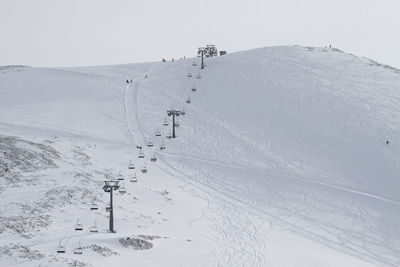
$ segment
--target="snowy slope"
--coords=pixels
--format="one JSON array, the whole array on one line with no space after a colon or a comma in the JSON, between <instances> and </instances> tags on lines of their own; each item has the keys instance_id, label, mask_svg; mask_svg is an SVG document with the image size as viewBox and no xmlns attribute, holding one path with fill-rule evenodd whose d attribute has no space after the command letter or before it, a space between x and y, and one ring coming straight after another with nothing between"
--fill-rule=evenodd
<instances>
[{"instance_id":1,"label":"snowy slope","mask_svg":"<svg viewBox=\"0 0 400 267\"><path fill-rule=\"evenodd\" d=\"M397 266L400 262L400 194L398 144L396 138L399 134L400 71L335 49L292 46L264 48L208 59L204 70L192 65L194 59L169 62L76 68L53 69L22 67L9 67L0 69L0 135L17 136L36 143L45 143L57 151L56 165L33 170L34 176L43 177L32 182L32 172L16 171L27 180L2 191L0 197L5 206L0 212L4 222L12 221L9 215L12 209L16 216L30 212L26 219L36 218L35 208L50 218L44 226L28 228L29 238L8 226L1 234L0 263L31 266L32 262L7 256L7 243L29 246L43 255L33 259L37 266L62 266L75 260L95 266L131 266L134 259L140 266L294 266ZM117 177L120 170L127 180L131 174L126 168L131 159L137 167L148 166L150 173L143 175L136 169L139 182L134 184L124 181L128 191L126 195L116 195L116 234L106 233L107 219L104 210L108 197L100 188L105 177ZM179 117L178 138L171 140L154 136L156 129L162 130L164 137L171 129L162 125L168 108L185 109L187 115ZM152 240L154 247L145 251L123 248L117 238L147 235L163 237ZM95 219L101 229L99 234L77 233L73 230L76 219L84 217L88 227ZM64 195L70 189L67 204L55 200L52 207L43 206L50 196ZM90 249L93 244L109 248L118 255L102 256ZM144 146L150 140L154 141L155 148L144 147L146 160L137 159L137 144ZM59 240L68 247L65 255L55 254ZM101 205L98 212L87 212L93 198ZM71 254L80 241L85 247L83 256ZM152 164L148 158L155 152L159 160ZM168 149L161 151L157 147L164 141ZM184 103L189 95L193 103ZM27 208L20 203L34 203ZM125 83L132 78L134 83Z\"/></svg>"}]
</instances>

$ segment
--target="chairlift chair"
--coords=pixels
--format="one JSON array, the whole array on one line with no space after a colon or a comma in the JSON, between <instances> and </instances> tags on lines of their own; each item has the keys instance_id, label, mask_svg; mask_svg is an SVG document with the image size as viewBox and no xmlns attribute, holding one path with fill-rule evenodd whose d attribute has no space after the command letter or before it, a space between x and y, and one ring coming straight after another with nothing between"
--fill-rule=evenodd
<instances>
[{"instance_id":1,"label":"chairlift chair","mask_svg":"<svg viewBox=\"0 0 400 267\"><path fill-rule=\"evenodd\" d=\"M185 115L186 114L183 108L182 111L180 113L181 115Z\"/></svg>"},{"instance_id":2,"label":"chairlift chair","mask_svg":"<svg viewBox=\"0 0 400 267\"><path fill-rule=\"evenodd\" d=\"M99 232L98 231L98 229L96 221L95 220L94 226L93 224L90 228L90 232L95 233Z\"/></svg>"},{"instance_id":3,"label":"chairlift chair","mask_svg":"<svg viewBox=\"0 0 400 267\"><path fill-rule=\"evenodd\" d=\"M202 78L201 77L201 75L199 74L195 77L198 79Z\"/></svg>"},{"instance_id":4,"label":"chairlift chair","mask_svg":"<svg viewBox=\"0 0 400 267\"><path fill-rule=\"evenodd\" d=\"M119 181L123 181L124 180L124 176L120 173L119 172L117 179Z\"/></svg>"},{"instance_id":5,"label":"chairlift chair","mask_svg":"<svg viewBox=\"0 0 400 267\"><path fill-rule=\"evenodd\" d=\"M124 184L120 187L119 188L119 193L121 194L125 194L126 193L126 189Z\"/></svg>"},{"instance_id":6,"label":"chairlift chair","mask_svg":"<svg viewBox=\"0 0 400 267\"><path fill-rule=\"evenodd\" d=\"M189 72L187 75L187 77L192 77L192 74Z\"/></svg>"},{"instance_id":7,"label":"chairlift chair","mask_svg":"<svg viewBox=\"0 0 400 267\"><path fill-rule=\"evenodd\" d=\"M197 63L194 61L193 60L192 66L197 66Z\"/></svg>"},{"instance_id":8,"label":"chairlift chair","mask_svg":"<svg viewBox=\"0 0 400 267\"><path fill-rule=\"evenodd\" d=\"M80 242L79 243L79 247L75 248L73 252L75 254L79 254L79 255L83 254L83 249Z\"/></svg>"},{"instance_id":9,"label":"chairlift chair","mask_svg":"<svg viewBox=\"0 0 400 267\"><path fill-rule=\"evenodd\" d=\"M158 129L157 128L155 135L156 137L160 137L161 135L161 131Z\"/></svg>"},{"instance_id":10,"label":"chairlift chair","mask_svg":"<svg viewBox=\"0 0 400 267\"><path fill-rule=\"evenodd\" d=\"M188 97L185 102L188 104L192 103L191 102L190 97Z\"/></svg>"},{"instance_id":11,"label":"chairlift chair","mask_svg":"<svg viewBox=\"0 0 400 267\"><path fill-rule=\"evenodd\" d=\"M138 158L144 158L145 156L144 152L141 150L139 152Z\"/></svg>"},{"instance_id":12,"label":"chairlift chair","mask_svg":"<svg viewBox=\"0 0 400 267\"><path fill-rule=\"evenodd\" d=\"M92 203L90 207L90 210L98 210L98 205L96 203Z\"/></svg>"},{"instance_id":13,"label":"chairlift chair","mask_svg":"<svg viewBox=\"0 0 400 267\"><path fill-rule=\"evenodd\" d=\"M82 231L83 230L83 226L80 222L79 224L79 219L77 219L77 222L75 226L75 230L78 231Z\"/></svg>"},{"instance_id":14,"label":"chairlift chair","mask_svg":"<svg viewBox=\"0 0 400 267\"><path fill-rule=\"evenodd\" d=\"M168 126L169 124L166 118L165 117L163 124L163 126Z\"/></svg>"},{"instance_id":15,"label":"chairlift chair","mask_svg":"<svg viewBox=\"0 0 400 267\"><path fill-rule=\"evenodd\" d=\"M131 160L128 167L128 169L135 169L135 166Z\"/></svg>"},{"instance_id":16,"label":"chairlift chair","mask_svg":"<svg viewBox=\"0 0 400 267\"><path fill-rule=\"evenodd\" d=\"M65 246L61 245L61 241L59 241L59 243L57 247L57 253L65 253L65 251L66 253Z\"/></svg>"},{"instance_id":17,"label":"chairlift chair","mask_svg":"<svg viewBox=\"0 0 400 267\"><path fill-rule=\"evenodd\" d=\"M156 162L157 160L156 156L154 154L151 158L151 162Z\"/></svg>"},{"instance_id":18,"label":"chairlift chair","mask_svg":"<svg viewBox=\"0 0 400 267\"><path fill-rule=\"evenodd\" d=\"M148 143L148 147L153 147L154 145L152 141L150 140Z\"/></svg>"},{"instance_id":19,"label":"chairlift chair","mask_svg":"<svg viewBox=\"0 0 400 267\"><path fill-rule=\"evenodd\" d=\"M135 182L136 183L138 181L135 173L130 179L130 182Z\"/></svg>"},{"instance_id":20,"label":"chairlift chair","mask_svg":"<svg viewBox=\"0 0 400 267\"><path fill-rule=\"evenodd\" d=\"M160 146L160 150L162 150L166 149L166 147L164 143L164 141Z\"/></svg>"},{"instance_id":21,"label":"chairlift chair","mask_svg":"<svg viewBox=\"0 0 400 267\"><path fill-rule=\"evenodd\" d=\"M143 174L147 173L147 169L146 165L143 167L142 167L141 171Z\"/></svg>"},{"instance_id":22,"label":"chairlift chair","mask_svg":"<svg viewBox=\"0 0 400 267\"><path fill-rule=\"evenodd\" d=\"M175 122L175 127L179 127L180 125L180 123L177 119Z\"/></svg>"},{"instance_id":23,"label":"chairlift chair","mask_svg":"<svg viewBox=\"0 0 400 267\"><path fill-rule=\"evenodd\" d=\"M106 208L106 212L110 212L111 210L111 205L107 205Z\"/></svg>"},{"instance_id":24,"label":"chairlift chair","mask_svg":"<svg viewBox=\"0 0 400 267\"><path fill-rule=\"evenodd\" d=\"M167 133L166 137L167 139L171 139L172 137L172 135L170 131L169 133Z\"/></svg>"},{"instance_id":25,"label":"chairlift chair","mask_svg":"<svg viewBox=\"0 0 400 267\"><path fill-rule=\"evenodd\" d=\"M196 92L197 90L197 89L194 85L191 90L193 91L191 92Z\"/></svg>"}]
</instances>

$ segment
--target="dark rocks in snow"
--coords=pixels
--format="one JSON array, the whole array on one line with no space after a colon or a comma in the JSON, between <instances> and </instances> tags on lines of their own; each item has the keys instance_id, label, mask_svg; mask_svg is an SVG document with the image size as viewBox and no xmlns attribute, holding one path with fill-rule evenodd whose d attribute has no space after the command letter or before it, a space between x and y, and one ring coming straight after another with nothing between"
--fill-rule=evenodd
<instances>
[{"instance_id":1,"label":"dark rocks in snow","mask_svg":"<svg viewBox=\"0 0 400 267\"><path fill-rule=\"evenodd\" d=\"M89 155L88 155L84 152L85 150L84 148L79 146L75 146L74 149L72 149L73 154L73 158L77 161L83 166L86 166L91 165L90 159L91 159Z\"/></svg>"},{"instance_id":2,"label":"dark rocks in snow","mask_svg":"<svg viewBox=\"0 0 400 267\"><path fill-rule=\"evenodd\" d=\"M47 210L57 207L63 207L75 203L87 204L91 202L94 197L94 193L88 189L79 187L67 187L69 188L61 187L57 187L51 189L46 192L42 198L35 203L37 206L39 208Z\"/></svg>"},{"instance_id":3,"label":"dark rocks in snow","mask_svg":"<svg viewBox=\"0 0 400 267\"><path fill-rule=\"evenodd\" d=\"M5 178L0 182L7 186L14 185L21 182L28 182L34 178L30 178L23 175L22 174L30 173L45 169L58 167L55 161L60 158L60 154L53 148L49 145L46 145L29 141L16 137L0 135L0 159L0 176Z\"/></svg>"},{"instance_id":4,"label":"dark rocks in snow","mask_svg":"<svg viewBox=\"0 0 400 267\"><path fill-rule=\"evenodd\" d=\"M163 191L162 191L159 193L163 196L165 196L171 193L166 190Z\"/></svg>"},{"instance_id":5,"label":"dark rocks in snow","mask_svg":"<svg viewBox=\"0 0 400 267\"><path fill-rule=\"evenodd\" d=\"M41 228L46 227L51 223L50 216L46 215L35 214L31 213L32 214L26 214L18 216L0 217L0 233L4 232L5 230L9 230L17 233L26 238L31 238L34 232L38 232Z\"/></svg>"},{"instance_id":6,"label":"dark rocks in snow","mask_svg":"<svg viewBox=\"0 0 400 267\"><path fill-rule=\"evenodd\" d=\"M118 255L118 253L109 248L101 246L94 244L91 245L86 247L86 248L91 250L103 256L108 257L106 256Z\"/></svg>"},{"instance_id":7,"label":"dark rocks in snow","mask_svg":"<svg viewBox=\"0 0 400 267\"><path fill-rule=\"evenodd\" d=\"M38 251L39 250L34 250L29 248L26 246L11 243L11 244L3 246L0 246L0 258L1 258L5 257L14 259L15 261L22 260L31 260L29 261L35 260L39 260L41 259L45 256Z\"/></svg>"},{"instance_id":8,"label":"dark rocks in snow","mask_svg":"<svg viewBox=\"0 0 400 267\"><path fill-rule=\"evenodd\" d=\"M384 64L382 64L376 61L366 58L369 62L369 64L367 64L373 67L381 67L381 68L389 70L394 72L398 74L400 74L400 69L398 69L394 67Z\"/></svg>"},{"instance_id":9,"label":"dark rocks in snow","mask_svg":"<svg viewBox=\"0 0 400 267\"><path fill-rule=\"evenodd\" d=\"M124 247L132 247L136 250L147 250L152 248L153 246L154 245L150 242L146 240L137 238L132 238L129 237L125 238L120 238L119 241Z\"/></svg>"}]
</instances>

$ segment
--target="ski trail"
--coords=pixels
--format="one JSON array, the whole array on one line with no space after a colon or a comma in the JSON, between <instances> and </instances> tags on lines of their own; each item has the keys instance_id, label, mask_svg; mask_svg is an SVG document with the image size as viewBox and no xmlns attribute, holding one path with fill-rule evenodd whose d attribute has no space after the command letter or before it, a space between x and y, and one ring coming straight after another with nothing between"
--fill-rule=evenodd
<instances>
[{"instance_id":1,"label":"ski trail","mask_svg":"<svg viewBox=\"0 0 400 267\"><path fill-rule=\"evenodd\" d=\"M275 214L259 208L253 204L256 200L247 189L244 197L240 198L221 189L219 185L197 180L190 174L169 163L163 156L178 157L186 157L165 152L159 152L159 162L155 166L195 188L204 191L202 198L208 202L207 209L202 211L203 216L192 222L192 227L196 230L196 220L208 220L219 234L212 239L219 244L222 248L214 252L213 260L208 261L205 265L214 262L217 266L222 263L224 265L255 266L263 266L265 262L264 254L266 238L259 238L259 233L266 227L265 222L268 221L269 229L272 222L287 230L336 250L370 262L383 263L394 266L391 262L373 253L369 253L365 250L361 251L350 242L344 245L331 238L324 236L319 233L300 226ZM128 111L128 99L135 103L134 116L126 118L128 127L136 129L136 133L140 135L145 147L146 139L139 118L139 110L138 91L141 83L137 80L134 85L134 92L128 93L129 86L125 94L125 106ZM375 196L353 190L316 182L300 179L300 181L355 193L360 193L365 196L379 199ZM205 159L193 157L189 159L207 163L228 167L242 168L243 167L223 162L211 162ZM296 207L291 207L289 202L275 190L271 189L273 193L281 198L284 203L298 215ZM200 176L210 181L218 181L222 178L210 177L207 173L197 170ZM264 226L256 224L253 220L258 220L264 222ZM296 179L296 177L286 176L287 179ZM306 216L302 215L303 220L310 220ZM320 228L326 232L328 229ZM278 174L284 178L285 175ZM380 199L384 201L388 199ZM250 170L251 168L244 168Z\"/></svg>"},{"instance_id":2,"label":"ski trail","mask_svg":"<svg viewBox=\"0 0 400 267\"><path fill-rule=\"evenodd\" d=\"M242 203L238 203L231 201L217 193L218 189L213 188L212 190L206 185L195 180L189 175L180 171L161 158L164 166L157 164L157 167L188 185L192 188L203 191L201 197L208 203L207 210L203 210L203 214L202 218L198 218L197 221L204 219L210 222L215 230L219 233L219 238L212 236L204 236L216 242L221 246L215 258L213 266L224 266L265 266L264 252L265 246L265 239L259 240L255 237L257 232L266 232L270 226L268 218L261 217L257 214L249 212L247 206ZM254 220L253 215L263 222L258 227L251 221ZM196 221L191 222L195 230ZM209 262L205 262L203 266L210 266ZM187 192L191 193L191 189Z\"/></svg>"},{"instance_id":3,"label":"ski trail","mask_svg":"<svg viewBox=\"0 0 400 267\"><path fill-rule=\"evenodd\" d=\"M131 84L127 84L125 87L124 96L124 102L123 100L124 106L124 114L128 132L132 140L134 140L134 134L132 130L131 130L129 117L128 116L129 112L128 111L128 103L127 105L128 99L128 92L130 85Z\"/></svg>"},{"instance_id":4,"label":"ski trail","mask_svg":"<svg viewBox=\"0 0 400 267\"><path fill-rule=\"evenodd\" d=\"M243 201L234 196L231 195L224 192L217 187L194 179L192 176L188 175L174 167L164 159L163 162L167 168L158 166L169 173L176 174L173 176L188 183L197 188L201 188L203 190L220 199L227 201L238 208L242 208L249 211L253 214L264 220L268 220L271 224L275 224L289 231L299 235L305 238L319 243L325 246L338 251L358 258L367 262L371 262L377 264L381 264L383 263L389 266L398 266L384 258L379 257L379 255L375 255L357 250L350 246L335 241L297 225L270 212L261 209L255 206L250 206ZM172 170L170 172L166 169Z\"/></svg>"},{"instance_id":5,"label":"ski trail","mask_svg":"<svg viewBox=\"0 0 400 267\"><path fill-rule=\"evenodd\" d=\"M220 266L221 263L238 266L263 266L265 262L263 255L263 250L265 245L259 245L254 235L261 227L255 227L250 214L244 208L238 209L238 207L224 201L206 191L202 191L203 199L207 201L208 205L208 209L202 212L203 216L197 220L206 219L211 223L216 231L220 233L219 240L203 234L202 235L220 244L222 248L214 254L212 262L214 266ZM138 93L140 86L140 82L137 78L132 91L128 84L125 89L124 100L124 106L126 117L126 124L131 137L137 145L139 140L143 141L143 149L147 151L147 141L141 126L139 118L139 106ZM155 166L161 168L164 172L171 173L164 168L160 167L160 164L156 163ZM192 221L192 226L195 230L196 221ZM242 218L243 222L238 223L238 218ZM163 158L159 156L159 161L164 162ZM210 260L203 264L209 266ZM213 220L216 216L220 219L217 221ZM174 171L171 175L176 176ZM190 190L189 195L194 193ZM135 103L133 108L131 103Z\"/></svg>"},{"instance_id":6,"label":"ski trail","mask_svg":"<svg viewBox=\"0 0 400 267\"><path fill-rule=\"evenodd\" d=\"M321 186L326 187L333 189L360 195L365 197L370 198L381 201L399 206L400 206L400 202L390 199L386 198L373 194L356 190L343 187L326 183L314 180L309 180L302 178L289 175L279 174L278 176L307 183Z\"/></svg>"},{"instance_id":7,"label":"ski trail","mask_svg":"<svg viewBox=\"0 0 400 267\"><path fill-rule=\"evenodd\" d=\"M298 181L323 187L328 187L328 188L350 193L356 194L365 197L377 200L396 205L400 206L400 202L395 200L390 199L366 192L361 191L340 186L322 182L315 180L306 179L301 177L300 175L296 176L286 174L276 173L275 172L275 176ZM171 157L176 158L188 159L206 163L208 164L245 170L253 171L255 170L266 171L269 169L258 167L248 167L243 165L239 163L229 163L216 160L211 160L199 157L197 157L181 154L173 154L169 152L163 152L158 153Z\"/></svg>"}]
</instances>

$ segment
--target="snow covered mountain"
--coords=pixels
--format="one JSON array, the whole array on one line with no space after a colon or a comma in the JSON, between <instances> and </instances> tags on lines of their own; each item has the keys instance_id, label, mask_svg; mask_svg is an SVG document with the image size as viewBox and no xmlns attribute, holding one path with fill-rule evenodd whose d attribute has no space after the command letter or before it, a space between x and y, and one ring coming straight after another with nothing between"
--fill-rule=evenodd
<instances>
[{"instance_id":1,"label":"snow covered mountain","mask_svg":"<svg viewBox=\"0 0 400 267\"><path fill-rule=\"evenodd\" d=\"M400 70L330 48L289 46L263 48L206 59L206 67L201 71L198 58L164 62L76 68L38 68L19 66L0 67L0 204L0 266L251 266L400 266L400 144L397 139L400 134ZM108 233L108 214L105 210L110 196L102 190L103 180L118 179L128 193L116 192L114 196L116 233ZM170 108L186 111L178 118L177 139L168 139L171 129L171 118L165 115ZM142 145L145 159L138 159L138 145ZM74 229L77 220L83 227L82 232ZM65 246L65 253L57 253L57 246ZM98 233L89 232L89 227L98 226ZM90 210L91 204L98 204L99 210ZM131 160L136 170L127 169ZM83 254L73 254L79 246ZM148 167L148 173L144 174L139 169ZM135 173L138 181L130 182ZM158 130L162 133L161 137L154 135ZM163 142L166 150L158 149ZM151 140L155 147L146 146ZM170 125L163 126L165 118ZM156 162L149 160L154 154Z\"/></svg>"}]
</instances>

